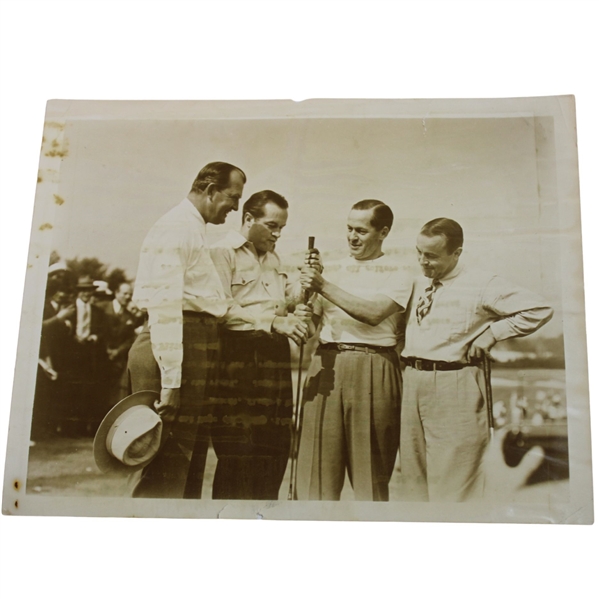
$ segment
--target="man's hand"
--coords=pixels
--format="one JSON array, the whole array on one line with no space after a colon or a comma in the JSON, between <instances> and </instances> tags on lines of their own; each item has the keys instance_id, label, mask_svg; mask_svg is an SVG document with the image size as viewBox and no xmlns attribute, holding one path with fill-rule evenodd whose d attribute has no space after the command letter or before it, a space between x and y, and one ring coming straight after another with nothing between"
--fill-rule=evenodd
<instances>
[{"instance_id":1,"label":"man's hand","mask_svg":"<svg viewBox=\"0 0 599 599\"><path fill-rule=\"evenodd\" d=\"M487 329L473 341L468 352L468 359L483 359L485 355L491 358L489 351L497 342L490 328Z\"/></svg>"},{"instance_id":2,"label":"man's hand","mask_svg":"<svg viewBox=\"0 0 599 599\"><path fill-rule=\"evenodd\" d=\"M180 406L180 389L163 388L160 393L160 399L155 402L154 406L157 412L165 422L172 422L175 418L177 412Z\"/></svg>"},{"instance_id":3,"label":"man's hand","mask_svg":"<svg viewBox=\"0 0 599 599\"><path fill-rule=\"evenodd\" d=\"M319 273L323 272L324 268L318 249L312 248L314 249L307 250L305 255L304 266L315 270Z\"/></svg>"},{"instance_id":4,"label":"man's hand","mask_svg":"<svg viewBox=\"0 0 599 599\"><path fill-rule=\"evenodd\" d=\"M309 266L304 266L301 270L300 281L302 288L308 291L313 292L321 292L325 281L320 272Z\"/></svg>"},{"instance_id":5,"label":"man's hand","mask_svg":"<svg viewBox=\"0 0 599 599\"><path fill-rule=\"evenodd\" d=\"M52 381L56 381L58 378L58 373L53 368L50 362L39 358L38 363L42 368L46 376Z\"/></svg>"},{"instance_id":6,"label":"man's hand","mask_svg":"<svg viewBox=\"0 0 599 599\"><path fill-rule=\"evenodd\" d=\"M306 304L297 304L295 307L294 315L301 320L306 323L310 323L312 319L313 313L313 308L310 303Z\"/></svg>"},{"instance_id":7,"label":"man's hand","mask_svg":"<svg viewBox=\"0 0 599 599\"><path fill-rule=\"evenodd\" d=\"M75 316L76 312L76 307L73 303L73 305L69 305L61 308L56 315L56 318L62 321L62 322Z\"/></svg>"},{"instance_id":8,"label":"man's hand","mask_svg":"<svg viewBox=\"0 0 599 599\"><path fill-rule=\"evenodd\" d=\"M301 319L295 315L290 315L283 317L276 316L271 327L276 332L286 336L294 341L298 345L307 340L308 330L308 325Z\"/></svg>"}]
</instances>

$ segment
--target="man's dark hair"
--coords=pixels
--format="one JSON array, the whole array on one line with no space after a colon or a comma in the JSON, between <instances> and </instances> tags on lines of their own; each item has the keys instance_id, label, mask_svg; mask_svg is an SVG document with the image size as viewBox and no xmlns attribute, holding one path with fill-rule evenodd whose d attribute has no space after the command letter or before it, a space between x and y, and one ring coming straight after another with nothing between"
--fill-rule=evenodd
<instances>
[{"instance_id":1,"label":"man's dark hair","mask_svg":"<svg viewBox=\"0 0 599 599\"><path fill-rule=\"evenodd\" d=\"M214 184L217 190L221 190L228 187L230 180L231 173L238 170L242 177L245 184L247 180L245 173L239 168L231 164L223 162L212 162L203 167L192 184L191 191L198 194L203 192L210 184Z\"/></svg>"},{"instance_id":2,"label":"man's dark hair","mask_svg":"<svg viewBox=\"0 0 599 599\"><path fill-rule=\"evenodd\" d=\"M463 231L461 226L454 220L446 218L437 218L430 221L423 226L420 233L428 237L440 236L444 236L446 240L446 249L448 254L452 254L456 249L463 247Z\"/></svg>"},{"instance_id":3,"label":"man's dark hair","mask_svg":"<svg viewBox=\"0 0 599 599\"><path fill-rule=\"evenodd\" d=\"M378 231L382 230L385 225L390 230L392 226L394 217L392 210L385 204L382 201L374 199L366 199L356 203L352 206L352 210L373 210L373 215L371 219L371 225Z\"/></svg>"},{"instance_id":4,"label":"man's dark hair","mask_svg":"<svg viewBox=\"0 0 599 599\"><path fill-rule=\"evenodd\" d=\"M264 206L268 203L273 203L282 209L288 209L288 202L282 195L270 190L265 190L254 193L244 204L242 211L242 222L245 215L247 213L251 214L254 218L261 218L264 214Z\"/></svg>"}]
</instances>

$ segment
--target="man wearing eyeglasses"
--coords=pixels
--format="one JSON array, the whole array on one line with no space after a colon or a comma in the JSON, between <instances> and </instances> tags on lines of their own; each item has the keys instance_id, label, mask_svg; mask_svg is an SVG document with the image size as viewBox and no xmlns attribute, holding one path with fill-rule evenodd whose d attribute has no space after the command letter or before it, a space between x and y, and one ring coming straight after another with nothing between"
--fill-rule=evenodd
<instances>
[{"instance_id":1,"label":"man wearing eyeglasses","mask_svg":"<svg viewBox=\"0 0 599 599\"><path fill-rule=\"evenodd\" d=\"M221 330L221 348L217 388L212 399L212 442L218 461L213 484L213 499L244 499L277 500L289 456L293 405L289 338L298 344L306 340L311 312L306 306L297 305L293 314L287 313L300 293L299 283L294 291L274 250L288 217L288 202L280 195L268 189L252 195L244 205L240 231L231 231L224 240L212 247L211 253L226 292L232 302Z\"/></svg>"},{"instance_id":2,"label":"man wearing eyeglasses","mask_svg":"<svg viewBox=\"0 0 599 599\"><path fill-rule=\"evenodd\" d=\"M128 368L132 391L153 390L160 392L160 397L155 406L163 421L172 422L169 437L158 456L134 479L133 497L200 498L209 439L209 408L206 398L207 383L211 380L218 347L217 323L226 313L230 304L205 243L206 223L223 224L230 211L237 210L247 176L239 168L225 162L213 162L205 166L198 174L187 197L156 222L143 242L133 300L138 307L148 312L148 324L136 340L129 353Z\"/></svg>"}]
</instances>

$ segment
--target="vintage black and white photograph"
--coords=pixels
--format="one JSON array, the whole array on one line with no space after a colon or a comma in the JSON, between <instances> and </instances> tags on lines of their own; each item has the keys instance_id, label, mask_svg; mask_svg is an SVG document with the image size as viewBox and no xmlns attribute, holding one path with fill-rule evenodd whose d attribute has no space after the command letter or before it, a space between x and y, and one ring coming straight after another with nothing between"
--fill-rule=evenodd
<instances>
[{"instance_id":1,"label":"vintage black and white photograph","mask_svg":"<svg viewBox=\"0 0 599 599\"><path fill-rule=\"evenodd\" d=\"M2 507L7 514L288 519L587 523L593 520L588 392L574 99L570 96L492 100L349 100L198 102L133 102L49 101L44 126L12 408Z\"/></svg>"}]
</instances>

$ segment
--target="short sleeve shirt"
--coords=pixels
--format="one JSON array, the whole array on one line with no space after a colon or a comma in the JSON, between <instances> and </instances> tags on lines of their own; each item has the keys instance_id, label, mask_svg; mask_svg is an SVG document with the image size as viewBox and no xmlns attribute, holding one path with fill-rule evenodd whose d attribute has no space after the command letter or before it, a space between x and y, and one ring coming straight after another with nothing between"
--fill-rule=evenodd
<instances>
[{"instance_id":1,"label":"short sleeve shirt","mask_svg":"<svg viewBox=\"0 0 599 599\"><path fill-rule=\"evenodd\" d=\"M321 296L317 297L314 308L315 314L321 315L323 324L320 335L321 343L358 343L390 347L397 345L401 332L400 327L403 320L403 313L411 296L412 286L411 277L399 262L385 255L374 260L360 261L350 257L325 265L324 277L345 291L362 299L371 300L378 295L385 295L403 308L375 326L362 323L350 316L343 310Z\"/></svg>"}]
</instances>

